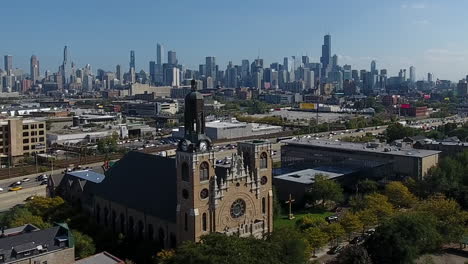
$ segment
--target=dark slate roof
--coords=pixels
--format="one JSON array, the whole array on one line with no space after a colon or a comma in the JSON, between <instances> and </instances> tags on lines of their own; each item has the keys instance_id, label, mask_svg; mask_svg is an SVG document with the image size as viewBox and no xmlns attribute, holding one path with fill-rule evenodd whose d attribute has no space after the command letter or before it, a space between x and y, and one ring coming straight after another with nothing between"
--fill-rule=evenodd
<instances>
[{"instance_id":1,"label":"dark slate roof","mask_svg":"<svg viewBox=\"0 0 468 264\"><path fill-rule=\"evenodd\" d=\"M47 248L47 251L51 251L56 250L61 248L56 242L56 238L61 235L68 235L68 230L64 230L63 226L56 226L51 228L46 229L12 236L4 237L0 238L0 254L3 254L5 259L5 263L19 259L23 258L21 257L17 258L16 253L20 253L32 250L31 255L24 258L28 258L32 256L40 253L39 249L43 249ZM68 243L67 243L65 247L68 247Z\"/></svg>"},{"instance_id":2,"label":"dark slate roof","mask_svg":"<svg viewBox=\"0 0 468 264\"><path fill-rule=\"evenodd\" d=\"M138 152L129 152L120 160L106 172L106 178L99 184L95 184L92 191L95 195L107 200L109 200L167 221L175 222L176 218L176 170L175 159Z\"/></svg>"}]
</instances>

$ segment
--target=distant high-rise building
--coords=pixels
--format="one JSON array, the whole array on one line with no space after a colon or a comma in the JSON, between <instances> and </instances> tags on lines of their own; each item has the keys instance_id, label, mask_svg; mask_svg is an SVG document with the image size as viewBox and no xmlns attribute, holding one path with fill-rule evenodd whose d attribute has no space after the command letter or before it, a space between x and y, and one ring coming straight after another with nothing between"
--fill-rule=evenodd
<instances>
[{"instance_id":1,"label":"distant high-rise building","mask_svg":"<svg viewBox=\"0 0 468 264\"><path fill-rule=\"evenodd\" d=\"M310 62L310 58L307 56L302 56L302 64L305 66L303 67L307 67Z\"/></svg>"},{"instance_id":2,"label":"distant high-rise building","mask_svg":"<svg viewBox=\"0 0 468 264\"><path fill-rule=\"evenodd\" d=\"M416 81L416 70L414 66L412 66L409 68L410 72L410 81L411 83L415 83Z\"/></svg>"},{"instance_id":3,"label":"distant high-rise building","mask_svg":"<svg viewBox=\"0 0 468 264\"><path fill-rule=\"evenodd\" d=\"M216 66L215 57L206 57L206 64L205 62L206 68L206 77L212 77L214 82L215 82L217 73L216 70Z\"/></svg>"},{"instance_id":4,"label":"distant high-rise building","mask_svg":"<svg viewBox=\"0 0 468 264\"><path fill-rule=\"evenodd\" d=\"M123 80L123 71L122 73L121 65L117 65L116 68L116 79L117 79L122 82Z\"/></svg>"},{"instance_id":5,"label":"distant high-rise building","mask_svg":"<svg viewBox=\"0 0 468 264\"><path fill-rule=\"evenodd\" d=\"M379 74L375 72L377 72L376 62L377 61L373 60L372 59L370 72L374 74Z\"/></svg>"},{"instance_id":6,"label":"distant high-rise building","mask_svg":"<svg viewBox=\"0 0 468 264\"><path fill-rule=\"evenodd\" d=\"M320 59L320 61L322 64L322 69L323 67L322 73L322 77L326 77L327 76L329 71L330 71L331 48L331 36L327 34L327 35L324 36L324 43L322 46L322 55Z\"/></svg>"},{"instance_id":7,"label":"distant high-rise building","mask_svg":"<svg viewBox=\"0 0 468 264\"><path fill-rule=\"evenodd\" d=\"M5 55L4 58L4 69L7 75L11 75L11 73L13 69L13 56L9 55Z\"/></svg>"},{"instance_id":8,"label":"distant high-rise building","mask_svg":"<svg viewBox=\"0 0 468 264\"><path fill-rule=\"evenodd\" d=\"M428 73L427 75L427 77L428 75L427 80L429 83L433 83L433 74L432 73Z\"/></svg>"},{"instance_id":9,"label":"distant high-rise building","mask_svg":"<svg viewBox=\"0 0 468 264\"><path fill-rule=\"evenodd\" d=\"M68 48L69 47L65 46L63 52L63 62L61 67L60 76L58 76L58 78L62 78L62 84L68 84L69 82L70 75L70 71L68 63Z\"/></svg>"},{"instance_id":10,"label":"distant high-rise building","mask_svg":"<svg viewBox=\"0 0 468 264\"><path fill-rule=\"evenodd\" d=\"M352 78L355 82L358 82L360 79L359 75L359 71L357 70L352 70L351 74Z\"/></svg>"},{"instance_id":11,"label":"distant high-rise building","mask_svg":"<svg viewBox=\"0 0 468 264\"><path fill-rule=\"evenodd\" d=\"M332 60L332 69L335 70L338 66L338 57L335 53L335 55L333 55Z\"/></svg>"},{"instance_id":12,"label":"distant high-rise building","mask_svg":"<svg viewBox=\"0 0 468 264\"><path fill-rule=\"evenodd\" d=\"M162 45L158 43L157 46L157 56L156 61L157 65L161 65L161 67L164 60L163 56L164 52L164 47Z\"/></svg>"},{"instance_id":13,"label":"distant high-rise building","mask_svg":"<svg viewBox=\"0 0 468 264\"><path fill-rule=\"evenodd\" d=\"M150 61L149 64L149 72L152 84L153 83L157 82L156 81L157 71L157 66L158 66L156 62L154 61Z\"/></svg>"},{"instance_id":14,"label":"distant high-rise building","mask_svg":"<svg viewBox=\"0 0 468 264\"><path fill-rule=\"evenodd\" d=\"M32 55L30 61L30 77L34 85L39 79L40 73L39 65L39 61L35 55Z\"/></svg>"},{"instance_id":15,"label":"distant high-rise building","mask_svg":"<svg viewBox=\"0 0 468 264\"><path fill-rule=\"evenodd\" d=\"M287 72L291 72L292 70L293 65L292 64L291 59L287 57L285 57L283 63L283 69L287 71Z\"/></svg>"},{"instance_id":16,"label":"distant high-rise building","mask_svg":"<svg viewBox=\"0 0 468 264\"><path fill-rule=\"evenodd\" d=\"M129 66L131 70L133 68L135 71L135 52L136 51L132 50L130 52L130 61Z\"/></svg>"},{"instance_id":17,"label":"distant high-rise building","mask_svg":"<svg viewBox=\"0 0 468 264\"><path fill-rule=\"evenodd\" d=\"M168 64L173 65L177 65L178 63L176 53L175 51L168 51Z\"/></svg>"}]
</instances>

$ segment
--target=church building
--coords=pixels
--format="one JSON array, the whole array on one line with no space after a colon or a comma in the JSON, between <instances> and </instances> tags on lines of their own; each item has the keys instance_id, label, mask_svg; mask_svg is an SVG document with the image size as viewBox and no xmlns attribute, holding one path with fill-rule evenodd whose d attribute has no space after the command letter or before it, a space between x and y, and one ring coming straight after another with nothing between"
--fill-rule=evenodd
<instances>
[{"instance_id":1,"label":"church building","mask_svg":"<svg viewBox=\"0 0 468 264\"><path fill-rule=\"evenodd\" d=\"M213 150L212 140L205 135L205 119L203 95L197 91L196 83L192 80L192 91L185 97L184 138L179 142L175 158L164 157L138 152L130 152L112 166L101 179L90 179L77 173L73 176L67 175L61 179L52 179L51 185L55 188L55 192L71 202L76 203L92 214L96 222L111 230L140 239L157 240L164 248L174 247L186 240L199 241L201 236L213 232L244 237L251 236L261 238L273 230L273 208L271 144L267 141L256 140L238 143L237 153L225 153Z\"/></svg>"}]
</instances>

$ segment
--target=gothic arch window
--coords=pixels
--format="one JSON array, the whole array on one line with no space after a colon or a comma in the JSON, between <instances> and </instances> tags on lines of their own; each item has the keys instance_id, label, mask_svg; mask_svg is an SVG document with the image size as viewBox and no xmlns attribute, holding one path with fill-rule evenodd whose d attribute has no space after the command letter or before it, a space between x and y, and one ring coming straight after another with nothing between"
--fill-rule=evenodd
<instances>
[{"instance_id":1,"label":"gothic arch window","mask_svg":"<svg viewBox=\"0 0 468 264\"><path fill-rule=\"evenodd\" d=\"M105 207L104 210L104 224L107 228L108 224L109 220L108 222L109 216L109 211L107 207Z\"/></svg>"},{"instance_id":2,"label":"gothic arch window","mask_svg":"<svg viewBox=\"0 0 468 264\"><path fill-rule=\"evenodd\" d=\"M181 168L181 173L182 181L184 181L188 182L189 180L189 167L187 163L185 162L183 162Z\"/></svg>"},{"instance_id":3,"label":"gothic arch window","mask_svg":"<svg viewBox=\"0 0 468 264\"><path fill-rule=\"evenodd\" d=\"M184 230L187 231L188 231L188 215L186 212L184 215Z\"/></svg>"},{"instance_id":4,"label":"gothic arch window","mask_svg":"<svg viewBox=\"0 0 468 264\"><path fill-rule=\"evenodd\" d=\"M262 213L265 214L266 212L266 200L264 196L262 199Z\"/></svg>"},{"instance_id":5,"label":"gothic arch window","mask_svg":"<svg viewBox=\"0 0 468 264\"><path fill-rule=\"evenodd\" d=\"M112 220L111 219L112 227L112 231L115 232L116 228L116 219L117 221L116 216L117 218L115 210L112 210L111 216Z\"/></svg>"},{"instance_id":6,"label":"gothic arch window","mask_svg":"<svg viewBox=\"0 0 468 264\"><path fill-rule=\"evenodd\" d=\"M143 239L144 227L144 225L142 221L140 220L137 225L138 237L139 239Z\"/></svg>"},{"instance_id":7,"label":"gothic arch window","mask_svg":"<svg viewBox=\"0 0 468 264\"><path fill-rule=\"evenodd\" d=\"M200 181L205 181L209 179L209 166L208 162L204 162L202 163L201 163L199 172L200 176Z\"/></svg>"},{"instance_id":8,"label":"gothic arch window","mask_svg":"<svg viewBox=\"0 0 468 264\"><path fill-rule=\"evenodd\" d=\"M152 224L149 224L148 227L148 238L151 242L154 238L154 229Z\"/></svg>"},{"instance_id":9,"label":"gothic arch window","mask_svg":"<svg viewBox=\"0 0 468 264\"><path fill-rule=\"evenodd\" d=\"M101 210L100 205L97 205L96 208L96 220L97 224L100 224L100 215L101 211L100 213Z\"/></svg>"},{"instance_id":10,"label":"gothic arch window","mask_svg":"<svg viewBox=\"0 0 468 264\"><path fill-rule=\"evenodd\" d=\"M132 216L129 217L128 226L128 234L131 236L133 236L134 230L134 220Z\"/></svg>"},{"instance_id":11,"label":"gothic arch window","mask_svg":"<svg viewBox=\"0 0 468 264\"><path fill-rule=\"evenodd\" d=\"M268 157L266 152L263 152L260 156L260 168L262 169L266 169L268 166Z\"/></svg>"},{"instance_id":12,"label":"gothic arch window","mask_svg":"<svg viewBox=\"0 0 468 264\"><path fill-rule=\"evenodd\" d=\"M164 230L161 226L158 231L158 237L159 243L160 243L162 248L164 248L165 242L165 235Z\"/></svg>"},{"instance_id":13,"label":"gothic arch window","mask_svg":"<svg viewBox=\"0 0 468 264\"><path fill-rule=\"evenodd\" d=\"M202 229L203 231L207 231L207 214L205 213L203 213L202 218Z\"/></svg>"},{"instance_id":14,"label":"gothic arch window","mask_svg":"<svg viewBox=\"0 0 468 264\"><path fill-rule=\"evenodd\" d=\"M125 215L124 217L123 213L121 213L119 219L120 217L119 223L120 221L120 232L124 234L125 234Z\"/></svg>"}]
</instances>

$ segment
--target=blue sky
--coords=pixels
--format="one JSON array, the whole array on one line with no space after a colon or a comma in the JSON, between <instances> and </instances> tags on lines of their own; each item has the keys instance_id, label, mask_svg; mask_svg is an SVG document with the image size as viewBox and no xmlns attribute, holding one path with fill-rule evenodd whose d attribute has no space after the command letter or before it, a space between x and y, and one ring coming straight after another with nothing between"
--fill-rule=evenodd
<instances>
[{"instance_id":1,"label":"blue sky","mask_svg":"<svg viewBox=\"0 0 468 264\"><path fill-rule=\"evenodd\" d=\"M332 36L332 52L340 56L340 64L349 64L358 69L369 69L371 60L376 58L378 68L386 68L394 75L400 69L414 65L417 70L417 78L422 80L430 70L438 78L456 81L468 75L468 22L466 15L468 4L467 0L388 1L376 0L239 0L235 1L215 0L82 0L78 1L48 0L37 1L25 0L0 2L0 55L10 54L14 56L14 66L28 70L30 56L34 53L41 61L41 71L48 69L56 72L62 59L63 46L68 45L71 58L80 68L89 62L94 69L101 68L112 71L118 63L128 69L129 51L135 49L137 68L147 70L149 60L155 60L156 42L162 42L167 50L175 50L180 63L190 68L198 68L198 64L203 63L205 56L215 56L222 69L231 60L238 65L244 57L251 60L260 55L268 63L280 61L286 56L308 54L314 62L319 60L323 35L329 32Z\"/></svg>"}]
</instances>

